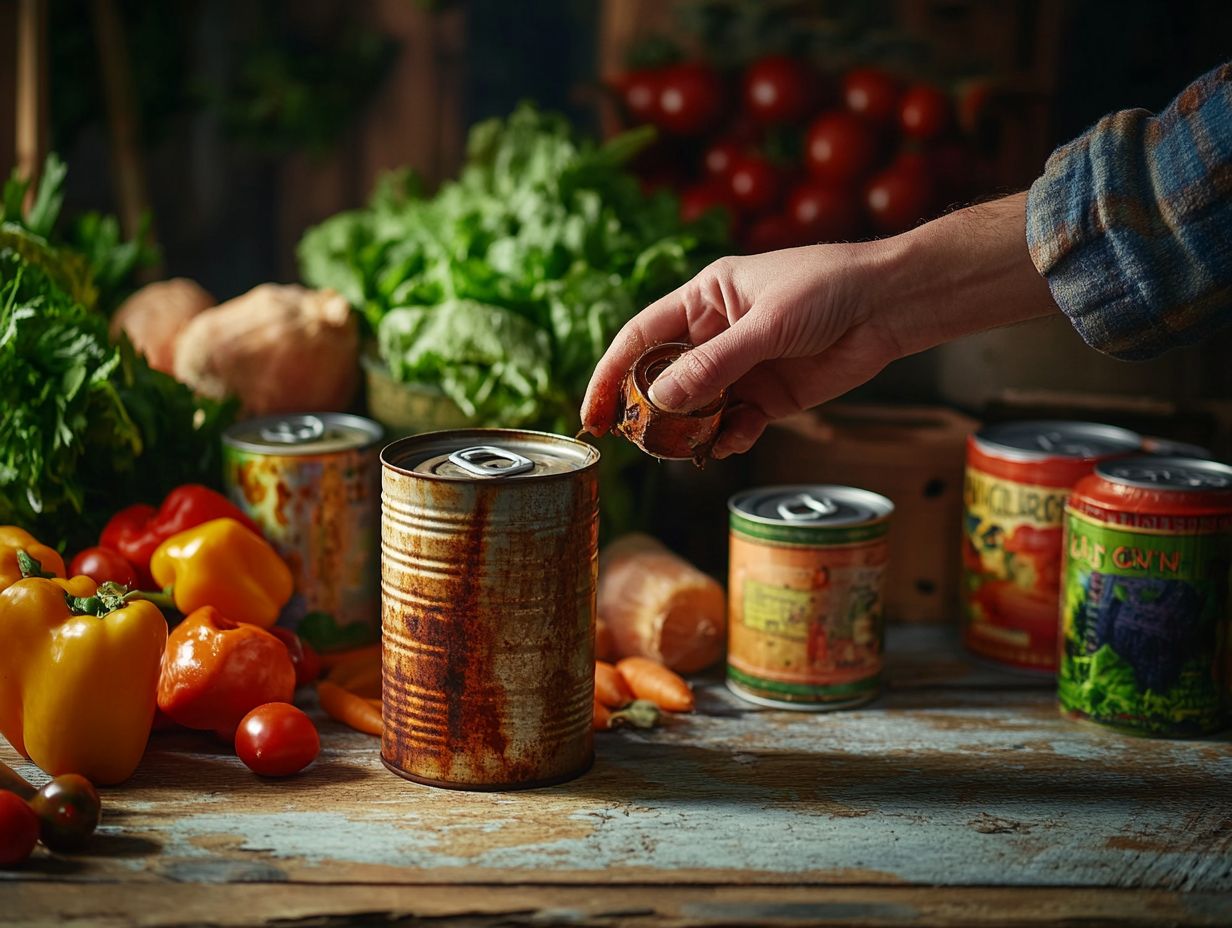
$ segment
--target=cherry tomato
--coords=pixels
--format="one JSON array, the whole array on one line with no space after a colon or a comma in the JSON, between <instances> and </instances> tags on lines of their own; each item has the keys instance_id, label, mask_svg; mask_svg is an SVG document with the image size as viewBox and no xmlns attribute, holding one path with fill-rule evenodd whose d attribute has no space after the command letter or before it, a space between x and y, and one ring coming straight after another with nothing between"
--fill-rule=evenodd
<instances>
[{"instance_id":1,"label":"cherry tomato","mask_svg":"<svg viewBox=\"0 0 1232 928\"><path fill-rule=\"evenodd\" d=\"M281 640L286 647L296 674L296 687L305 686L315 681L319 675L321 667L320 657L311 645L291 630L280 626L274 626L268 630Z\"/></svg>"},{"instance_id":2,"label":"cherry tomato","mask_svg":"<svg viewBox=\"0 0 1232 928\"><path fill-rule=\"evenodd\" d=\"M878 148L876 132L859 117L843 111L833 111L818 118L809 129L806 141L806 162L810 172L822 180L837 184L847 183L867 175L875 165Z\"/></svg>"},{"instance_id":3,"label":"cherry tomato","mask_svg":"<svg viewBox=\"0 0 1232 928\"><path fill-rule=\"evenodd\" d=\"M23 862L29 857L39 839L39 819L29 805L15 793L0 790L0 867L10 867Z\"/></svg>"},{"instance_id":4,"label":"cherry tomato","mask_svg":"<svg viewBox=\"0 0 1232 928\"><path fill-rule=\"evenodd\" d=\"M84 549L75 556L70 564L69 576L86 575L98 583L110 581L134 588L138 586L138 575L132 564L118 552L102 546Z\"/></svg>"},{"instance_id":5,"label":"cherry tomato","mask_svg":"<svg viewBox=\"0 0 1232 928\"><path fill-rule=\"evenodd\" d=\"M916 85L907 90L901 100L899 110L899 122L902 132L908 136L925 140L935 138L943 133L949 126L951 119L951 110L949 98L937 88L929 85Z\"/></svg>"},{"instance_id":6,"label":"cherry tomato","mask_svg":"<svg viewBox=\"0 0 1232 928\"><path fill-rule=\"evenodd\" d=\"M734 165L727 179L728 190L737 207L746 213L756 213L765 210L775 202L779 193L779 181L777 172L771 164L760 156L751 155L743 157Z\"/></svg>"},{"instance_id":7,"label":"cherry tomato","mask_svg":"<svg viewBox=\"0 0 1232 928\"><path fill-rule=\"evenodd\" d=\"M745 254L756 254L791 247L797 243L797 234L792 222L785 214L771 213L760 217L750 224L743 236L743 250Z\"/></svg>"},{"instance_id":8,"label":"cherry tomato","mask_svg":"<svg viewBox=\"0 0 1232 928\"><path fill-rule=\"evenodd\" d=\"M621 100L629 116L639 122L653 121L658 105L660 75L656 69L632 72L621 77L614 82L620 93Z\"/></svg>"},{"instance_id":9,"label":"cherry tomato","mask_svg":"<svg viewBox=\"0 0 1232 928\"><path fill-rule=\"evenodd\" d=\"M858 200L850 188L824 184L814 181L806 181L795 188L788 199L787 214L799 232L800 241L842 241L854 238L859 234L860 222L860 209Z\"/></svg>"},{"instance_id":10,"label":"cherry tomato","mask_svg":"<svg viewBox=\"0 0 1232 928\"><path fill-rule=\"evenodd\" d=\"M868 68L852 70L845 75L842 85L843 101L848 110L877 125L886 126L891 125L898 116L899 84L893 77L880 70Z\"/></svg>"},{"instance_id":11,"label":"cherry tomato","mask_svg":"<svg viewBox=\"0 0 1232 928\"><path fill-rule=\"evenodd\" d=\"M57 777L42 786L30 803L39 821L41 842L51 851L62 852L78 850L86 845L99 824L101 813L100 799L93 785L84 777L74 774L66 774Z\"/></svg>"},{"instance_id":12,"label":"cherry tomato","mask_svg":"<svg viewBox=\"0 0 1232 928\"><path fill-rule=\"evenodd\" d=\"M287 776L298 772L310 764L318 756L320 745L317 730L306 714L289 703L267 703L252 710L243 718L235 734L235 749L238 756L253 772L265 776Z\"/></svg>"},{"instance_id":13,"label":"cherry tomato","mask_svg":"<svg viewBox=\"0 0 1232 928\"><path fill-rule=\"evenodd\" d=\"M703 166L707 175L717 178L723 178L729 175L734 164L742 158L744 154L743 147L734 141L723 140L715 143L708 148L703 156Z\"/></svg>"},{"instance_id":14,"label":"cherry tomato","mask_svg":"<svg viewBox=\"0 0 1232 928\"><path fill-rule=\"evenodd\" d=\"M778 124L798 120L808 110L811 94L811 76L804 63L786 56L775 55L762 58L752 63L745 72L743 88L744 105L748 113L763 124Z\"/></svg>"},{"instance_id":15,"label":"cherry tomato","mask_svg":"<svg viewBox=\"0 0 1232 928\"><path fill-rule=\"evenodd\" d=\"M932 204L933 192L932 179L923 167L913 167L909 165L892 167L879 174L870 181L865 190L865 206L874 227L879 233L898 233L910 228L925 218Z\"/></svg>"},{"instance_id":16,"label":"cherry tomato","mask_svg":"<svg viewBox=\"0 0 1232 928\"><path fill-rule=\"evenodd\" d=\"M653 121L662 128L679 135L696 135L708 128L719 114L723 103L723 88L719 77L713 69L701 63L686 63L669 68L662 73L658 85L658 99Z\"/></svg>"},{"instance_id":17,"label":"cherry tomato","mask_svg":"<svg viewBox=\"0 0 1232 928\"><path fill-rule=\"evenodd\" d=\"M680 216L683 221L688 222L694 221L712 209L719 208L724 209L730 219L733 213L732 200L726 189L717 182L692 185L680 193Z\"/></svg>"}]
</instances>

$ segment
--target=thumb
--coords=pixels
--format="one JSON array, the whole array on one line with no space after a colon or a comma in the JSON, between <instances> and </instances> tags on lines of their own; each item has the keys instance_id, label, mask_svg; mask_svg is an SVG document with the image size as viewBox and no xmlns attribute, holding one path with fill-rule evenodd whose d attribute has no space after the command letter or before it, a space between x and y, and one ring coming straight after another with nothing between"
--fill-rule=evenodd
<instances>
[{"instance_id":1,"label":"thumb","mask_svg":"<svg viewBox=\"0 0 1232 928\"><path fill-rule=\"evenodd\" d=\"M687 412L701 408L714 401L724 390L743 376L754 366L767 358L766 346L768 342L754 326L749 324L747 316L712 339L680 356L649 387L649 400L661 409L672 412Z\"/></svg>"}]
</instances>

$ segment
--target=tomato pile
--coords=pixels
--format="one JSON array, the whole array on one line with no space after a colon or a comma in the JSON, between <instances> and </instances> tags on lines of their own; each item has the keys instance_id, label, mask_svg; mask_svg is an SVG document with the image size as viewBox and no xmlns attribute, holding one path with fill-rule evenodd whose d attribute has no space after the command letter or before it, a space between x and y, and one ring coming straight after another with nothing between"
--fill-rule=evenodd
<instances>
[{"instance_id":1,"label":"tomato pile","mask_svg":"<svg viewBox=\"0 0 1232 928\"><path fill-rule=\"evenodd\" d=\"M987 90L978 83L963 91L957 105L948 93L935 85L908 81L874 67L855 68L836 78L820 74L808 62L785 55L766 55L737 71L721 71L704 62L694 61L629 72L610 82L629 124L654 124L661 132L660 140L637 165L648 186L671 185L679 190L682 217L691 220L716 207L728 211L731 232L743 250L749 253L823 241L840 241L901 232L978 192L979 159L969 137Z\"/></svg>"}]
</instances>

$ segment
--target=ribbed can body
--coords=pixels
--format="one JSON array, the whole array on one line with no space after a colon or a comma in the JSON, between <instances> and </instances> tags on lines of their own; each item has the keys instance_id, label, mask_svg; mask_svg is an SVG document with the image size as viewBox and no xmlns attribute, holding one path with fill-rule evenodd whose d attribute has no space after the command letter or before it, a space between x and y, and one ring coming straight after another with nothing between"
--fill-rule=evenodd
<instances>
[{"instance_id":1,"label":"ribbed can body","mask_svg":"<svg viewBox=\"0 0 1232 928\"><path fill-rule=\"evenodd\" d=\"M387 766L406 777L435 785L469 789L519 788L564 781L586 771L593 757L592 733L598 489L595 468L589 465L572 471L489 480L446 479L399 465L419 437L392 444L383 454L381 560L384 731L381 755ZM458 434L457 447L534 434L470 429ZM543 435L548 444L573 440Z\"/></svg>"}]
</instances>

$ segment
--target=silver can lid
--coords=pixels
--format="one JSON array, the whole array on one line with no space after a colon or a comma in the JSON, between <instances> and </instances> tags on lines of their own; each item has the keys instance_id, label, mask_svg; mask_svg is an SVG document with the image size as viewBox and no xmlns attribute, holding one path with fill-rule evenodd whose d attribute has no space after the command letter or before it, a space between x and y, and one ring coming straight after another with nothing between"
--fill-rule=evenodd
<instances>
[{"instance_id":1,"label":"silver can lid","mask_svg":"<svg viewBox=\"0 0 1232 928\"><path fill-rule=\"evenodd\" d=\"M1079 460L1094 460L1133 452L1142 448L1142 437L1133 431L1109 425L1088 422L1056 420L1035 420L1029 421L999 423L981 428L974 436L976 444L983 450L1016 461L1040 461L1058 457Z\"/></svg>"},{"instance_id":2,"label":"silver can lid","mask_svg":"<svg viewBox=\"0 0 1232 928\"><path fill-rule=\"evenodd\" d=\"M1180 491L1232 491L1232 468L1225 464L1196 458L1143 456L1102 463L1096 466L1095 472L1106 480L1127 486Z\"/></svg>"},{"instance_id":3,"label":"silver can lid","mask_svg":"<svg viewBox=\"0 0 1232 928\"><path fill-rule=\"evenodd\" d=\"M895 508L888 498L867 490L839 485L787 485L758 488L736 494L729 500L728 507L731 512L751 521L774 525L787 525L803 528L815 527L819 529L872 523L888 518Z\"/></svg>"},{"instance_id":4,"label":"silver can lid","mask_svg":"<svg viewBox=\"0 0 1232 928\"><path fill-rule=\"evenodd\" d=\"M481 481L543 477L573 473L596 465L600 453L588 444L571 438L547 433L499 429L465 429L443 431L408 437L394 442L382 450L381 459L385 466L408 474L452 480Z\"/></svg>"},{"instance_id":5,"label":"silver can lid","mask_svg":"<svg viewBox=\"0 0 1232 928\"><path fill-rule=\"evenodd\" d=\"M377 422L360 416L330 412L275 415L251 419L234 424L224 432L223 441L227 447L259 454L282 455L310 455L361 449L378 444L383 438L383 429Z\"/></svg>"}]
</instances>

